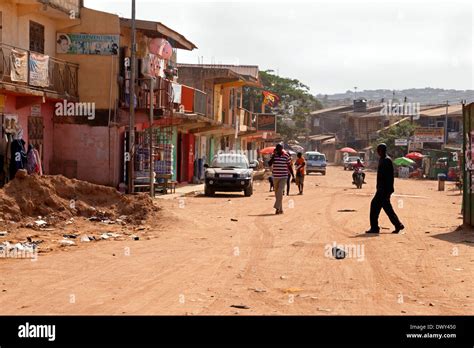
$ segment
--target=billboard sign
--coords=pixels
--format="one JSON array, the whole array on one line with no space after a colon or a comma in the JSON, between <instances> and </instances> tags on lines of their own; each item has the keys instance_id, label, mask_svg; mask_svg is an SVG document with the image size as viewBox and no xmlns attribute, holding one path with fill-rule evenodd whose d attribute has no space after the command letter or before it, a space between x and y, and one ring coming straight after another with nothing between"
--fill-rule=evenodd
<instances>
[{"instance_id":1,"label":"billboard sign","mask_svg":"<svg viewBox=\"0 0 474 348\"><path fill-rule=\"evenodd\" d=\"M257 131L263 131L276 132L276 114L257 114Z\"/></svg>"},{"instance_id":2,"label":"billboard sign","mask_svg":"<svg viewBox=\"0 0 474 348\"><path fill-rule=\"evenodd\" d=\"M395 139L395 146L407 146L408 144L408 140L406 139Z\"/></svg>"},{"instance_id":3,"label":"billboard sign","mask_svg":"<svg viewBox=\"0 0 474 348\"><path fill-rule=\"evenodd\" d=\"M414 138L415 142L432 143L444 143L444 128L442 127L421 127L415 129Z\"/></svg>"}]
</instances>

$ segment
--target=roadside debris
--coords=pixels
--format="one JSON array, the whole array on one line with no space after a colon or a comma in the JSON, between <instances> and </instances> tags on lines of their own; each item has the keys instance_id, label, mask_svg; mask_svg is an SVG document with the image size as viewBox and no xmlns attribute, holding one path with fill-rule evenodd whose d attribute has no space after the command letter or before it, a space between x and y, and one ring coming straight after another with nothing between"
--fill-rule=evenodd
<instances>
[{"instance_id":1,"label":"roadside debris","mask_svg":"<svg viewBox=\"0 0 474 348\"><path fill-rule=\"evenodd\" d=\"M336 247L333 247L332 250L332 255L337 259L344 259L346 256L346 252L343 250Z\"/></svg>"},{"instance_id":2,"label":"roadside debris","mask_svg":"<svg viewBox=\"0 0 474 348\"><path fill-rule=\"evenodd\" d=\"M338 210L338 212L355 212L358 210L352 209L342 209Z\"/></svg>"},{"instance_id":3,"label":"roadside debris","mask_svg":"<svg viewBox=\"0 0 474 348\"><path fill-rule=\"evenodd\" d=\"M92 240L86 235L84 236L82 236L80 240L82 242L89 242Z\"/></svg>"},{"instance_id":4,"label":"roadside debris","mask_svg":"<svg viewBox=\"0 0 474 348\"><path fill-rule=\"evenodd\" d=\"M266 291L265 289L257 288L249 288L247 289L255 292L260 293L266 292Z\"/></svg>"},{"instance_id":5,"label":"roadside debris","mask_svg":"<svg viewBox=\"0 0 474 348\"><path fill-rule=\"evenodd\" d=\"M231 305L230 307L241 309L250 309L250 307L245 305Z\"/></svg>"},{"instance_id":6,"label":"roadside debris","mask_svg":"<svg viewBox=\"0 0 474 348\"><path fill-rule=\"evenodd\" d=\"M70 246L75 245L75 242L67 239L64 239L60 241L60 244L63 246Z\"/></svg>"}]
</instances>

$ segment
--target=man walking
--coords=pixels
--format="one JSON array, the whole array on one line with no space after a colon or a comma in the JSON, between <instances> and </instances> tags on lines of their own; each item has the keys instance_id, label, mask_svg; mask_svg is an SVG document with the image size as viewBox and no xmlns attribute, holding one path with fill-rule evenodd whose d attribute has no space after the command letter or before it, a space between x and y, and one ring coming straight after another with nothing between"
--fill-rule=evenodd
<instances>
[{"instance_id":1,"label":"man walking","mask_svg":"<svg viewBox=\"0 0 474 348\"><path fill-rule=\"evenodd\" d=\"M282 200L286 182L290 173L294 180L294 174L291 165L291 160L290 155L283 151L283 148L281 144L277 144L275 148L274 152L269 162L269 165L272 166L273 179L275 196L275 201L274 208L276 209L275 214L283 214L283 205Z\"/></svg>"},{"instance_id":2,"label":"man walking","mask_svg":"<svg viewBox=\"0 0 474 348\"><path fill-rule=\"evenodd\" d=\"M376 193L371 202L370 215L370 230L366 231L366 233L379 233L380 229L378 223L379 214L382 208L388 216L391 222L395 226L395 230L391 233L398 233L404 229L404 225L401 223L392 207L390 200L391 195L394 191L394 170L391 158L386 155L387 149L386 144L382 143L377 146L377 152L380 157L377 173L377 180Z\"/></svg>"}]
</instances>

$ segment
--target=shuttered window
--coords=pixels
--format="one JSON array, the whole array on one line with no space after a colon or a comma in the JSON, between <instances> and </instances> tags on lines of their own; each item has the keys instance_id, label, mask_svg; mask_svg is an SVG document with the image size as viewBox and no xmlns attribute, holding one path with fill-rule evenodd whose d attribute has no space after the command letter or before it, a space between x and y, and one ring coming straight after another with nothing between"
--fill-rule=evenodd
<instances>
[{"instance_id":1,"label":"shuttered window","mask_svg":"<svg viewBox=\"0 0 474 348\"><path fill-rule=\"evenodd\" d=\"M32 51L44 54L44 45L45 39L44 30L44 26L38 23L31 21L30 22L30 37L29 35L30 42L29 49Z\"/></svg>"}]
</instances>

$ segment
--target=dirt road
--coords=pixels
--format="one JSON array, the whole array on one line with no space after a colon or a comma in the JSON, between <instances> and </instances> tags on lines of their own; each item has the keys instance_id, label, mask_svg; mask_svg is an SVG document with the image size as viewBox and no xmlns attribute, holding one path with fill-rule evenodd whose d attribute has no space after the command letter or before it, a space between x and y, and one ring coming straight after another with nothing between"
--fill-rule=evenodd
<instances>
[{"instance_id":1,"label":"dirt road","mask_svg":"<svg viewBox=\"0 0 474 348\"><path fill-rule=\"evenodd\" d=\"M153 239L136 241L109 241L71 248L43 255L35 262L24 260L0 260L0 314L314 314L318 315L345 314L474 314L472 283L474 272L473 231L457 229L461 222L461 196L448 185L448 191L437 192L437 182L404 180L396 180L396 195L391 200L406 228L404 234L396 235L390 234L392 227L385 215L381 215L382 234L369 237L362 233L368 228L368 209L375 186L375 173L367 173L367 184L359 191L350 184L350 174L339 167L329 167L327 176L313 175L306 178L305 195L297 196L294 184L289 197L284 198L285 214L274 216L272 196L265 181L257 183L252 198L231 194L209 198L200 196L171 200L156 200L163 209L160 214L162 228L152 233ZM338 261L327 253L334 243L349 248L350 256Z\"/></svg>"}]
</instances>

